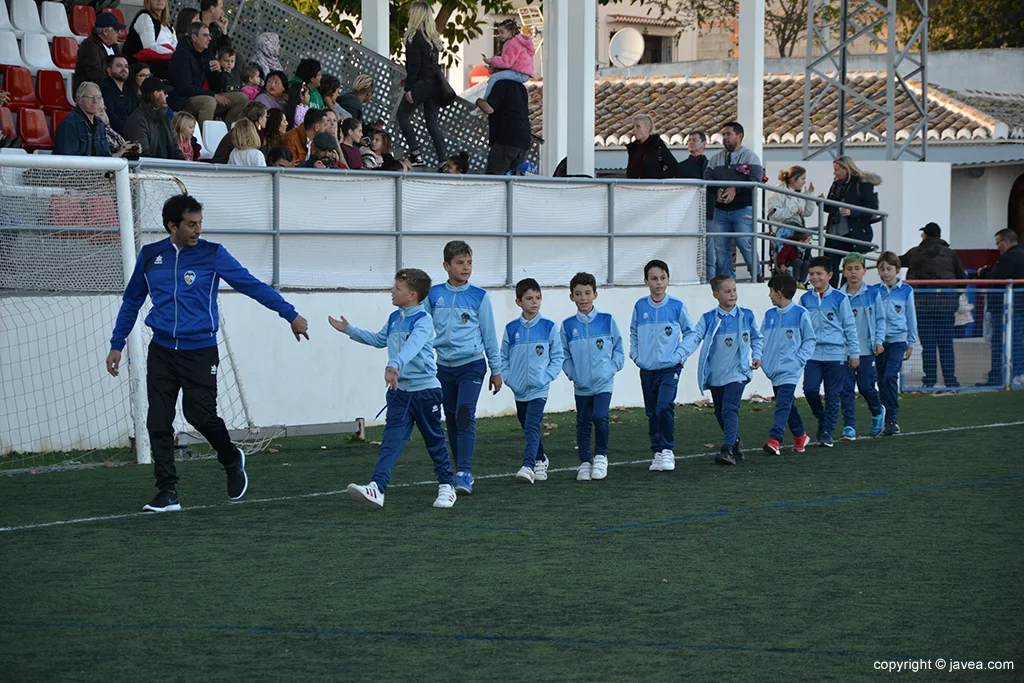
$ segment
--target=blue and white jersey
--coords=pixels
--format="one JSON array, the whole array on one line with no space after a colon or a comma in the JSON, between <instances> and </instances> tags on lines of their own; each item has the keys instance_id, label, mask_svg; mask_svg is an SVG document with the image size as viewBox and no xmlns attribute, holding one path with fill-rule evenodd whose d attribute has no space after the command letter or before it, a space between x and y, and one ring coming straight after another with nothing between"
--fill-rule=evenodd
<instances>
[{"instance_id":1,"label":"blue and white jersey","mask_svg":"<svg viewBox=\"0 0 1024 683\"><path fill-rule=\"evenodd\" d=\"M912 287L901 280L897 281L891 288L883 283L879 284L881 298L885 308L886 330L885 343L900 342L905 342L911 347L918 342L918 334L914 295Z\"/></svg>"},{"instance_id":2,"label":"blue and white jersey","mask_svg":"<svg viewBox=\"0 0 1024 683\"><path fill-rule=\"evenodd\" d=\"M816 342L816 334L809 312L795 302L791 302L783 308L774 307L766 312L761 326L764 342L761 367L774 386L797 385L804 368L813 355Z\"/></svg>"},{"instance_id":3,"label":"blue and white jersey","mask_svg":"<svg viewBox=\"0 0 1024 683\"><path fill-rule=\"evenodd\" d=\"M692 331L684 335L684 352L688 358L702 341L698 367L698 382L702 392L713 386L723 386L735 382L747 382L752 378L751 360L761 360L763 341L752 310L736 307L729 311L725 311L719 307L703 314Z\"/></svg>"},{"instance_id":4,"label":"blue and white jersey","mask_svg":"<svg viewBox=\"0 0 1024 683\"><path fill-rule=\"evenodd\" d=\"M639 299L634 306L630 327L630 357L639 368L650 371L670 368L681 364L686 358L683 347L683 335L692 330L693 326L685 304L678 299L667 295L662 301L656 302L649 296Z\"/></svg>"},{"instance_id":5,"label":"blue and white jersey","mask_svg":"<svg viewBox=\"0 0 1024 683\"><path fill-rule=\"evenodd\" d=\"M393 312L379 332L375 333L350 325L344 332L355 341L378 348L388 348L388 366L399 370L398 389L411 392L440 388L433 349L434 327L430 316L421 304L405 309L399 309Z\"/></svg>"},{"instance_id":6,"label":"blue and white jersey","mask_svg":"<svg viewBox=\"0 0 1024 683\"><path fill-rule=\"evenodd\" d=\"M880 285L868 285L862 284L856 294L851 295L848 290L848 282L839 289L849 298L856 325L861 356L874 355L873 347L884 343L886 326L884 305L881 300Z\"/></svg>"},{"instance_id":7,"label":"blue and white jersey","mask_svg":"<svg viewBox=\"0 0 1024 683\"><path fill-rule=\"evenodd\" d=\"M439 366L458 367L487 357L492 375L503 375L496 332L492 303L487 291L468 283L457 288L446 282L432 286L425 302L427 312L432 316L436 334L434 345Z\"/></svg>"},{"instance_id":8,"label":"blue and white jersey","mask_svg":"<svg viewBox=\"0 0 1024 683\"><path fill-rule=\"evenodd\" d=\"M581 397L613 392L615 374L624 367L623 339L613 317L609 314L592 310L589 316L579 313L563 321L561 329L561 340L565 353L563 370L568 378L573 382L575 394Z\"/></svg>"},{"instance_id":9,"label":"blue and white jersey","mask_svg":"<svg viewBox=\"0 0 1024 683\"><path fill-rule=\"evenodd\" d=\"M849 298L838 290L830 287L820 295L814 290L808 291L802 296L799 302L810 314L817 338L812 359L818 361L845 361L849 359L858 359L861 352L855 323Z\"/></svg>"},{"instance_id":10,"label":"blue and white jersey","mask_svg":"<svg viewBox=\"0 0 1024 683\"><path fill-rule=\"evenodd\" d=\"M503 375L503 381L512 390L517 401L527 401L548 396L549 384L561 373L564 356L557 324L537 314L532 320L526 320L521 316L506 325L501 346L502 364L506 371Z\"/></svg>"}]
</instances>

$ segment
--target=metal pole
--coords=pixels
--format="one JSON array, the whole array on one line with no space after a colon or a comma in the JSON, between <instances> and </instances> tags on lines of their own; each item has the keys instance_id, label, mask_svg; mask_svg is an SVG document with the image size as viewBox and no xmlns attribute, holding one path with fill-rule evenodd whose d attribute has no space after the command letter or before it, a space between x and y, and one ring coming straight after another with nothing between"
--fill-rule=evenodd
<instances>
[{"instance_id":1,"label":"metal pole","mask_svg":"<svg viewBox=\"0 0 1024 683\"><path fill-rule=\"evenodd\" d=\"M896 0L888 0L887 6L888 16L886 41L887 45L886 111L886 160L892 160L896 158L895 150L896 146L895 102L896 92L896 33L897 29L896 14ZM927 111L928 103L926 99L922 100ZM927 138L927 128L922 131Z\"/></svg>"},{"instance_id":2,"label":"metal pole","mask_svg":"<svg viewBox=\"0 0 1024 683\"><path fill-rule=\"evenodd\" d=\"M845 155L846 118L847 55L848 49L846 43L848 32L848 4L846 0L840 0L840 42L841 46L839 68L839 78L841 87L838 88L838 106L837 129L838 156Z\"/></svg>"},{"instance_id":3,"label":"metal pole","mask_svg":"<svg viewBox=\"0 0 1024 683\"><path fill-rule=\"evenodd\" d=\"M514 276L513 271L513 230L514 212L513 189L513 181L510 177L506 182L506 285L510 287L514 284L513 280Z\"/></svg>"},{"instance_id":4,"label":"metal pole","mask_svg":"<svg viewBox=\"0 0 1024 683\"><path fill-rule=\"evenodd\" d=\"M921 161L927 161L929 104L928 95L928 26L929 22L928 9L928 0L921 0L919 4L922 17L922 22L920 44L920 66L921 100L923 104L923 119L921 143Z\"/></svg>"},{"instance_id":5,"label":"metal pole","mask_svg":"<svg viewBox=\"0 0 1024 683\"><path fill-rule=\"evenodd\" d=\"M820 201L817 202L818 214L818 255L824 255L825 252L823 251L825 238L825 229L826 225L824 217L825 213L824 208L824 203Z\"/></svg>"},{"instance_id":6,"label":"metal pole","mask_svg":"<svg viewBox=\"0 0 1024 683\"><path fill-rule=\"evenodd\" d=\"M759 225L758 220L760 217L760 190L756 188L752 192L751 236L750 255L750 261L752 265L751 272L751 282L756 284L759 280L759 274L761 267L760 245L756 243L763 242L757 236L759 233L758 229Z\"/></svg>"},{"instance_id":7,"label":"metal pole","mask_svg":"<svg viewBox=\"0 0 1024 683\"><path fill-rule=\"evenodd\" d=\"M1004 377L1003 388L1007 390L1012 389L1013 371L1013 359L1012 355L1014 332L1013 328L1014 306L1014 290L1012 279L1006 286L1006 302L1004 305L1005 327L1004 325L1003 353Z\"/></svg>"},{"instance_id":8,"label":"metal pole","mask_svg":"<svg viewBox=\"0 0 1024 683\"><path fill-rule=\"evenodd\" d=\"M887 216L882 216L881 219L881 241L880 239L881 251L883 252L887 251Z\"/></svg>"},{"instance_id":9,"label":"metal pole","mask_svg":"<svg viewBox=\"0 0 1024 683\"><path fill-rule=\"evenodd\" d=\"M396 258L396 272L402 269L403 265L403 193L402 176L396 176L395 181L395 204Z\"/></svg>"},{"instance_id":10,"label":"metal pole","mask_svg":"<svg viewBox=\"0 0 1024 683\"><path fill-rule=\"evenodd\" d=\"M281 247L280 238L280 172L275 172L272 176L272 228L273 232L272 237L273 246L272 251L272 286L276 288L281 288L280 271L280 251Z\"/></svg>"},{"instance_id":11,"label":"metal pole","mask_svg":"<svg viewBox=\"0 0 1024 683\"><path fill-rule=\"evenodd\" d=\"M615 216L615 207L614 194L616 185L614 183L607 185L607 204L608 244L607 279L609 284L615 284L614 271L614 248L615 242L614 238Z\"/></svg>"}]
</instances>

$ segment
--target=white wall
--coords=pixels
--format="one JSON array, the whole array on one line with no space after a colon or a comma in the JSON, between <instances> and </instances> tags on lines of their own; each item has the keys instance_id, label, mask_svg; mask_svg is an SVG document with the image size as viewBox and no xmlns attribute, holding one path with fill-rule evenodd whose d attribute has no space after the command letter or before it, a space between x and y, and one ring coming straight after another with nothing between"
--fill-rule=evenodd
<instances>
[{"instance_id":1,"label":"white wall","mask_svg":"<svg viewBox=\"0 0 1024 683\"><path fill-rule=\"evenodd\" d=\"M954 169L952 173L952 211L951 224L953 228L951 246L956 249L994 249L993 234L1007 226L1007 215L1010 192L1016 179L1024 173L1024 164L1009 166L969 169Z\"/></svg>"}]
</instances>

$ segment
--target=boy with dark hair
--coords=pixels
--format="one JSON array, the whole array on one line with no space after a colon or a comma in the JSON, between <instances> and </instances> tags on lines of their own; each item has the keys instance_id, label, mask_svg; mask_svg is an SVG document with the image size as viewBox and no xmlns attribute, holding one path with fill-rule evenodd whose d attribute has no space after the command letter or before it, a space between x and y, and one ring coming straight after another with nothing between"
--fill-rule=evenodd
<instances>
[{"instance_id":1,"label":"boy with dark hair","mask_svg":"<svg viewBox=\"0 0 1024 683\"><path fill-rule=\"evenodd\" d=\"M714 298L720 303L718 307L702 315L693 330L684 335L683 344L684 359L692 354L699 344L703 342L698 364L698 381L701 392L710 390L717 420L723 430L723 442L715 461L718 465L734 465L744 460L741 441L738 436L739 409L744 389L752 376L752 371L760 368L763 342L752 311L737 306L738 294L735 280L730 275L718 274L710 282Z\"/></svg>"},{"instance_id":2,"label":"boy with dark hair","mask_svg":"<svg viewBox=\"0 0 1024 683\"><path fill-rule=\"evenodd\" d=\"M913 289L898 277L901 266L899 256L887 250L880 255L876 265L882 282L879 289L885 312L886 324L883 351L878 360L880 370L879 384L881 400L885 408L885 425L882 436L890 436L900 434L900 428L897 421L899 410L899 376L903 363L911 357L914 345L918 342L918 334L914 294Z\"/></svg>"},{"instance_id":3,"label":"boy with dark hair","mask_svg":"<svg viewBox=\"0 0 1024 683\"><path fill-rule=\"evenodd\" d=\"M793 451L803 453L809 440L794 402L795 389L803 370L813 353L817 337L808 310L793 302L797 289L796 279L786 274L777 274L768 281L770 299L774 307L765 314L761 327L764 338L764 348L762 358L762 369L772 383L775 397L774 423L763 449L766 454L776 456L781 455L781 446L787 424L794 437Z\"/></svg>"},{"instance_id":4,"label":"boy with dark hair","mask_svg":"<svg viewBox=\"0 0 1024 683\"><path fill-rule=\"evenodd\" d=\"M856 325L860 352L860 363L856 369L851 368L845 375L841 399L841 407L844 424L842 440L856 441L855 390L859 389L861 395L865 398L872 416L870 432L871 436L881 435L884 426L885 410L880 401L877 388L876 356L881 355L885 336L885 312L878 285L867 285L862 282L866 271L864 255L852 251L842 260L843 270L846 281L839 290L849 298Z\"/></svg>"},{"instance_id":5,"label":"boy with dark hair","mask_svg":"<svg viewBox=\"0 0 1024 683\"><path fill-rule=\"evenodd\" d=\"M606 478L608 465L609 415L615 374L624 367L624 353L621 335L614 319L610 314L597 312L593 304L598 295L596 279L591 273L579 272L570 280L570 298L577 307L577 313L563 321L561 329L561 340L565 353L563 371L573 383L577 416L577 443L580 462L577 477L578 481L600 480ZM595 450L591 459L591 424L594 428Z\"/></svg>"},{"instance_id":6,"label":"boy with dark hair","mask_svg":"<svg viewBox=\"0 0 1024 683\"><path fill-rule=\"evenodd\" d=\"M330 325L357 342L388 350L388 361L383 377L388 388L386 421L377 463L371 482L367 485L349 484L346 490L354 501L375 510L383 507L385 491L390 480L392 470L410 437L413 425L417 426L433 462L440 489L432 507L451 508L457 500L453 475L440 418L442 397L433 354L434 325L422 302L430 294L430 277L422 270L407 268L397 272L391 293L392 303L396 308L379 332L375 333L352 326L343 315L337 320L329 316Z\"/></svg>"},{"instance_id":7,"label":"boy with dark hair","mask_svg":"<svg viewBox=\"0 0 1024 683\"><path fill-rule=\"evenodd\" d=\"M850 368L857 369L860 361L860 351L856 325L849 299L846 295L831 287L832 267L831 259L827 256L817 256L810 261L809 280L814 289L801 296L800 303L810 314L817 338L813 354L805 367L803 390L807 401L818 423L817 440L819 447L831 448L833 444L833 433L838 417L840 398L848 364ZM824 382L825 406L821 403L820 390Z\"/></svg>"},{"instance_id":8,"label":"boy with dark hair","mask_svg":"<svg viewBox=\"0 0 1024 683\"><path fill-rule=\"evenodd\" d=\"M217 61L219 65L219 71L209 71L208 80L212 91L216 94L240 91L242 85L240 75L235 71L236 51L230 47L220 47L217 51Z\"/></svg>"},{"instance_id":9,"label":"boy with dark hair","mask_svg":"<svg viewBox=\"0 0 1024 683\"><path fill-rule=\"evenodd\" d=\"M562 370L564 354L556 323L539 315L542 297L539 283L534 278L526 278L516 283L516 303L522 310L522 316L506 325L501 346L501 364L507 369L506 384L514 393L519 421L523 428L526 440L522 466L515 476L518 482L533 484L536 480L536 466L539 461L544 463L542 467L543 481L547 478L547 460L541 440L541 424L550 384Z\"/></svg>"},{"instance_id":10,"label":"boy with dark hair","mask_svg":"<svg viewBox=\"0 0 1024 683\"><path fill-rule=\"evenodd\" d=\"M497 338L491 298L484 289L469 284L472 268L472 248L463 240L452 240L443 249L443 266L448 275L447 281L433 286L424 304L431 315L436 332L434 347L437 353L437 376L441 387L449 444L456 467L456 491L471 495L474 480L471 472L476 439L475 412L489 362L491 375L488 385L494 395L501 389L503 368Z\"/></svg>"},{"instance_id":11,"label":"boy with dark hair","mask_svg":"<svg viewBox=\"0 0 1024 683\"><path fill-rule=\"evenodd\" d=\"M645 283L651 294L637 301L632 312L630 328L630 358L639 367L646 414L649 422L649 434L653 456L649 471L672 471L675 467L674 409L679 377L684 363L683 335L692 331L693 326L684 302L666 294L669 283L669 267L663 260L653 259L644 266Z\"/></svg>"}]
</instances>

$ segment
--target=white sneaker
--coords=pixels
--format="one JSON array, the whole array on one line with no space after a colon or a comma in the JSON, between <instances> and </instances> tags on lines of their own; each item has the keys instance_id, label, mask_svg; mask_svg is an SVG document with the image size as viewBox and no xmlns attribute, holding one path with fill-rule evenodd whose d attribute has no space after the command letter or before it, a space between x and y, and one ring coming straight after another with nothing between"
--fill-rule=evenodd
<instances>
[{"instance_id":1,"label":"white sneaker","mask_svg":"<svg viewBox=\"0 0 1024 683\"><path fill-rule=\"evenodd\" d=\"M533 469L525 466L522 466L516 475L516 481L523 483L533 484L535 480L535 473Z\"/></svg>"},{"instance_id":2,"label":"white sneaker","mask_svg":"<svg viewBox=\"0 0 1024 683\"><path fill-rule=\"evenodd\" d=\"M652 462L649 468L649 471L663 471L663 452L654 453Z\"/></svg>"},{"instance_id":3,"label":"white sneaker","mask_svg":"<svg viewBox=\"0 0 1024 683\"><path fill-rule=\"evenodd\" d=\"M347 488L347 492L354 501L364 506L374 510L382 508L384 503L384 493L380 492L375 481L365 486L354 484L349 484Z\"/></svg>"},{"instance_id":4,"label":"white sneaker","mask_svg":"<svg viewBox=\"0 0 1024 683\"><path fill-rule=\"evenodd\" d=\"M536 462L534 469L534 481L546 481L548 478L548 474L549 460L545 459L545 460Z\"/></svg>"},{"instance_id":5,"label":"white sneaker","mask_svg":"<svg viewBox=\"0 0 1024 683\"><path fill-rule=\"evenodd\" d=\"M673 471L675 468L675 460L674 451L667 449L662 452L662 471Z\"/></svg>"},{"instance_id":6,"label":"white sneaker","mask_svg":"<svg viewBox=\"0 0 1024 683\"><path fill-rule=\"evenodd\" d=\"M451 508L456 503L457 495L453 486L446 484L440 484L438 491L438 495L433 503L433 507L438 508Z\"/></svg>"},{"instance_id":7,"label":"white sneaker","mask_svg":"<svg viewBox=\"0 0 1024 683\"><path fill-rule=\"evenodd\" d=\"M591 477L593 480L600 480L607 478L608 460L606 455L594 455Z\"/></svg>"},{"instance_id":8,"label":"white sneaker","mask_svg":"<svg viewBox=\"0 0 1024 683\"><path fill-rule=\"evenodd\" d=\"M590 481L592 478L592 463L588 462L584 462L579 465L576 481Z\"/></svg>"}]
</instances>

